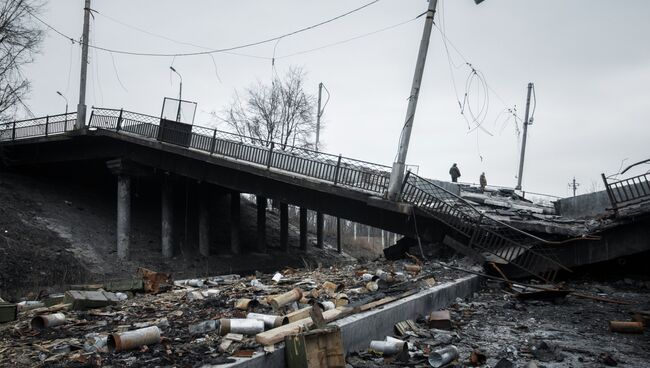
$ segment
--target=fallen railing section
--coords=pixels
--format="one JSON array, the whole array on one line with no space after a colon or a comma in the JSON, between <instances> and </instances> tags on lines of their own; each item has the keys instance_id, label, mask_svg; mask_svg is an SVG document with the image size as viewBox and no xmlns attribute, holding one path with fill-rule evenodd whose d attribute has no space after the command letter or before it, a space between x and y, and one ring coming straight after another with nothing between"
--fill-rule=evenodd
<instances>
[{"instance_id":1,"label":"fallen railing section","mask_svg":"<svg viewBox=\"0 0 650 368\"><path fill-rule=\"evenodd\" d=\"M553 259L550 252L543 248L547 241L517 229L509 225L486 216L462 198L427 180L409 172L406 177L402 190L402 200L411 204L455 230L460 236L465 238L468 247L481 254L488 254L514 266L527 273L546 282L553 283L559 269L566 269L557 261Z\"/></svg>"}]
</instances>

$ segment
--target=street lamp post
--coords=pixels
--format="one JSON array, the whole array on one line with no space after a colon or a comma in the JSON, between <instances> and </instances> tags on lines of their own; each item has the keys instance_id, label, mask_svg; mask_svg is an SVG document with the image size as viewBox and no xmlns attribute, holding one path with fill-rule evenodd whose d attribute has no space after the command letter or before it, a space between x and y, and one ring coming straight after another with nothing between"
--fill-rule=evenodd
<instances>
[{"instance_id":1,"label":"street lamp post","mask_svg":"<svg viewBox=\"0 0 650 368\"><path fill-rule=\"evenodd\" d=\"M172 66L170 66L170 70L177 74L178 75L180 79L178 105L176 120L178 122L180 122L181 112L182 91L182 77L178 71Z\"/></svg>"},{"instance_id":2,"label":"street lamp post","mask_svg":"<svg viewBox=\"0 0 650 368\"><path fill-rule=\"evenodd\" d=\"M68 116L67 118L68 112L68 101L66 97L60 91L56 91L56 93L64 99L66 104L65 105L64 125L64 131L67 130L67 126Z\"/></svg>"}]
</instances>

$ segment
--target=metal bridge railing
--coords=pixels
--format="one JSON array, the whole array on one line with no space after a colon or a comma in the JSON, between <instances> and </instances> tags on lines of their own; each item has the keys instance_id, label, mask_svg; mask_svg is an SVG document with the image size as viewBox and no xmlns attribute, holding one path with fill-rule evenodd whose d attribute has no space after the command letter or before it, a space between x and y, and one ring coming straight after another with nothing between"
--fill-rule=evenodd
<instances>
[{"instance_id":1,"label":"metal bridge railing","mask_svg":"<svg viewBox=\"0 0 650 368\"><path fill-rule=\"evenodd\" d=\"M646 173L631 178L609 182L603 173L602 175L606 190L613 208L616 209L644 201L650 200L650 173Z\"/></svg>"},{"instance_id":2,"label":"metal bridge railing","mask_svg":"<svg viewBox=\"0 0 650 368\"><path fill-rule=\"evenodd\" d=\"M446 224L468 240L466 245L481 254L488 253L546 282L553 282L559 269L567 269L552 257L544 245L552 243L517 229L509 225L484 215L464 199L425 179L409 172L406 177L403 185L401 198L404 202L411 203L431 216Z\"/></svg>"},{"instance_id":3,"label":"metal bridge railing","mask_svg":"<svg viewBox=\"0 0 650 368\"><path fill-rule=\"evenodd\" d=\"M165 127L165 141L182 142L189 148L205 152L211 155L218 155L326 181L337 185L359 189L383 195L387 189L390 176L390 167L293 146L239 135L210 128L193 125L190 132L172 127ZM116 109L94 108L88 126L100 129L106 129L149 138L157 138L160 133L159 118L152 116Z\"/></svg>"},{"instance_id":4,"label":"metal bridge railing","mask_svg":"<svg viewBox=\"0 0 650 368\"><path fill-rule=\"evenodd\" d=\"M54 115L5 123L0 123L0 141L11 141L35 137L46 136L60 134L73 130L76 120L77 112L73 112L66 114Z\"/></svg>"}]
</instances>

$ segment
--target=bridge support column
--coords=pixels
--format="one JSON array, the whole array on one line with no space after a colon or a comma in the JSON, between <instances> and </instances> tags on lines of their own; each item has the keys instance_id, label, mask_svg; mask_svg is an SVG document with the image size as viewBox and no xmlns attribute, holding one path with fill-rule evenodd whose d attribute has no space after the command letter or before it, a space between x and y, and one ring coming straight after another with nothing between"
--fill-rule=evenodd
<instances>
[{"instance_id":1,"label":"bridge support column","mask_svg":"<svg viewBox=\"0 0 650 368\"><path fill-rule=\"evenodd\" d=\"M240 192L231 192L230 197L230 250L232 254L240 254L241 251L240 246L240 238L239 234L240 230Z\"/></svg>"},{"instance_id":2,"label":"bridge support column","mask_svg":"<svg viewBox=\"0 0 650 368\"><path fill-rule=\"evenodd\" d=\"M280 246L282 251L288 251L288 224L289 220L288 213L288 203L280 203Z\"/></svg>"},{"instance_id":3,"label":"bridge support column","mask_svg":"<svg viewBox=\"0 0 650 368\"><path fill-rule=\"evenodd\" d=\"M257 251L261 253L266 252L266 218L267 198L257 195L256 197L257 207Z\"/></svg>"},{"instance_id":4,"label":"bridge support column","mask_svg":"<svg viewBox=\"0 0 650 368\"><path fill-rule=\"evenodd\" d=\"M199 230L199 253L206 257L210 255L210 224L209 197L209 193L204 183L201 187L201 195L198 196L199 218L198 224Z\"/></svg>"},{"instance_id":5,"label":"bridge support column","mask_svg":"<svg viewBox=\"0 0 650 368\"><path fill-rule=\"evenodd\" d=\"M316 228L317 236L317 247L321 249L323 248L323 236L324 220L324 216L322 212L317 212L316 217L316 224L317 230Z\"/></svg>"},{"instance_id":6,"label":"bridge support column","mask_svg":"<svg viewBox=\"0 0 650 368\"><path fill-rule=\"evenodd\" d=\"M117 182L117 254L120 259L128 259L129 255L130 240L131 206L131 177L123 174L119 174Z\"/></svg>"},{"instance_id":7,"label":"bridge support column","mask_svg":"<svg viewBox=\"0 0 650 368\"><path fill-rule=\"evenodd\" d=\"M168 174L165 174L163 178L161 192L161 232L162 254L163 258L171 258L173 255L173 184L172 180Z\"/></svg>"},{"instance_id":8,"label":"bridge support column","mask_svg":"<svg viewBox=\"0 0 650 368\"><path fill-rule=\"evenodd\" d=\"M307 209L302 207L301 206L299 210L300 244L300 249L302 250L306 250L307 248L307 235L308 230L307 221Z\"/></svg>"}]
</instances>

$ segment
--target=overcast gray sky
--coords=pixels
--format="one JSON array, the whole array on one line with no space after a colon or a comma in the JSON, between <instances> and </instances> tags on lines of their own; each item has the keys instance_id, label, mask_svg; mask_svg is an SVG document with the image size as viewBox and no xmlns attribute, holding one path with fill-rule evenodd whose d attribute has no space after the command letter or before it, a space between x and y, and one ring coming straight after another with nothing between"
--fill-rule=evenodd
<instances>
[{"instance_id":1,"label":"overcast gray sky","mask_svg":"<svg viewBox=\"0 0 650 368\"><path fill-rule=\"evenodd\" d=\"M461 181L476 182L484 170L491 185L515 186L520 144L512 118L503 110L515 106L523 119L527 82L535 82L537 102L534 123L530 128L523 183L524 190L567 196L569 192L567 185L574 175L580 184L579 194L600 183L600 173L615 174L621 165L649 158L648 142L650 137L648 90L650 74L650 1L560 0L487 0L477 7L472 0L442 0L435 19L450 40L448 57L439 31L434 28L407 162L419 166L421 175L448 181L448 166L457 161L463 175ZM209 112L223 110L235 90L272 77L271 60L275 46L275 68L280 74L292 66L302 67L308 74L307 87L316 94L318 83L323 82L332 95L324 116L326 127L321 136L326 152L391 165L396 154L398 137L403 124L424 17L370 36L299 55L282 57L320 47L410 20L426 10L426 0L382 0L360 11L318 28L274 42L235 51L249 56L221 53L210 56L176 57L136 57L91 50L87 105L122 108L158 116L164 96L177 96L178 80L168 71L171 64L183 75L184 98L199 102L195 124L213 126ZM189 1L153 0L92 1L96 13L91 29L91 42L98 46L135 52L178 53L204 50L141 32L133 27L171 39L215 49L266 39L326 20L370 2L366 0ZM34 86L28 104L36 116L63 112L64 102L55 91L64 92L74 111L78 97L80 47L49 30L40 55L25 71ZM482 127L492 135L467 123L459 111L458 98L462 102L469 70L463 57L482 73L490 88L487 112ZM78 39L82 30L83 0L50 0L41 18L56 28ZM486 100L477 83L470 86L469 103L476 109Z\"/></svg>"}]
</instances>

